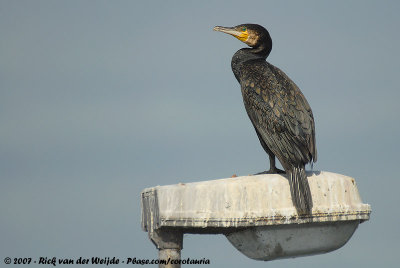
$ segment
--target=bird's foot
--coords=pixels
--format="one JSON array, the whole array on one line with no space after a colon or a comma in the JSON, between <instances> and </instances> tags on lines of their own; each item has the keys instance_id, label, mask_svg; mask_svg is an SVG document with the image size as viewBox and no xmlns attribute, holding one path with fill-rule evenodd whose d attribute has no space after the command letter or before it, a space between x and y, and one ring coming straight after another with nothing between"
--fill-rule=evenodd
<instances>
[{"instance_id":1,"label":"bird's foot","mask_svg":"<svg viewBox=\"0 0 400 268\"><path fill-rule=\"evenodd\" d=\"M270 170L258 173L256 173L256 175L267 174L285 174L285 171L277 168L271 168Z\"/></svg>"}]
</instances>

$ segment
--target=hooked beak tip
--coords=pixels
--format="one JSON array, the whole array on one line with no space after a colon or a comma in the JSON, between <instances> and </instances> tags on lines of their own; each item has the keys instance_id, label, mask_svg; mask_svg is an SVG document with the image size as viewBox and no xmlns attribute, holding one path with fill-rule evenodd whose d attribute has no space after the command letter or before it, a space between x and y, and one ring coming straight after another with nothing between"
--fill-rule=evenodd
<instances>
[{"instance_id":1,"label":"hooked beak tip","mask_svg":"<svg viewBox=\"0 0 400 268\"><path fill-rule=\"evenodd\" d=\"M217 31L229 34L236 36L241 33L237 31L232 27L215 26L213 29L215 31Z\"/></svg>"},{"instance_id":2,"label":"hooked beak tip","mask_svg":"<svg viewBox=\"0 0 400 268\"><path fill-rule=\"evenodd\" d=\"M221 27L222 26L216 26L212 29L215 31L220 31Z\"/></svg>"}]
</instances>

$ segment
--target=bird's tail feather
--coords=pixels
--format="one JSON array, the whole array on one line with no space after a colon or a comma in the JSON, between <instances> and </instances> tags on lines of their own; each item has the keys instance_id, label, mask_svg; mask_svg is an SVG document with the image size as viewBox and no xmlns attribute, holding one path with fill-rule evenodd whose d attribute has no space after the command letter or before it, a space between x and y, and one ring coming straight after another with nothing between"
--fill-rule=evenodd
<instances>
[{"instance_id":1,"label":"bird's tail feather","mask_svg":"<svg viewBox=\"0 0 400 268\"><path fill-rule=\"evenodd\" d=\"M289 181L292 199L292 201L297 210L298 214L311 214L312 210L312 198L310 189L307 178L306 172L304 167L294 167L289 172Z\"/></svg>"}]
</instances>

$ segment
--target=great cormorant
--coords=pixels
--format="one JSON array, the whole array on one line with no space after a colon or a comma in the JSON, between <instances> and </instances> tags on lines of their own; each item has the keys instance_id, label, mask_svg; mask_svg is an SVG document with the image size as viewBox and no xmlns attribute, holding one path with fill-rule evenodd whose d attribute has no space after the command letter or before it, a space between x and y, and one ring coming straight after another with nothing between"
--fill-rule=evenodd
<instances>
[{"instance_id":1,"label":"great cormorant","mask_svg":"<svg viewBox=\"0 0 400 268\"><path fill-rule=\"evenodd\" d=\"M253 125L262 146L269 156L270 162L270 170L265 173L284 173L275 167L275 156L277 157L288 175L292 199L293 203L299 214L310 214L312 210L312 198L305 170L305 164L317 161L317 152L315 138L315 126L312 111L305 97L297 86L282 70L265 61L272 49L272 41L268 31L262 26L255 24L242 24L234 27L227 27L215 26L214 30L230 34L246 44L251 48L242 48L233 55L231 66L234 74L240 85L246 111Z\"/></svg>"}]
</instances>

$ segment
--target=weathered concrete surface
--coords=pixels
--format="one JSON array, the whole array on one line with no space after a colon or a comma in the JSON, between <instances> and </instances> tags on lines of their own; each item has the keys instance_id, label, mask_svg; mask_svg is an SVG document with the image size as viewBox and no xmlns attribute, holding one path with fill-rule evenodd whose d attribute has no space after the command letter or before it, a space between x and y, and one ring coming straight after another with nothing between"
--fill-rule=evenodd
<instances>
[{"instance_id":1,"label":"weathered concrete surface","mask_svg":"<svg viewBox=\"0 0 400 268\"><path fill-rule=\"evenodd\" d=\"M142 230L149 232L150 237L155 232L174 232L178 235L185 233L220 233L225 234L230 242L241 252L251 258L262 260L268 260L315 254L326 252L339 248L348 241L360 222L368 220L371 210L369 204L363 204L359 195L354 178L342 175L328 172L309 172L308 179L313 199L313 208L312 215L298 215L292 203L288 181L284 176L276 174L247 176L183 184L159 186L142 190ZM158 246L160 250L166 247Z\"/></svg>"},{"instance_id":2,"label":"weathered concrete surface","mask_svg":"<svg viewBox=\"0 0 400 268\"><path fill-rule=\"evenodd\" d=\"M159 262L159 268L179 268L181 267L179 262L175 262L180 260L181 252L182 247L183 249L183 232L178 229L164 228L163 230L159 229L160 230L155 230L149 231L149 237L154 244L159 250L159 260L165 261L165 263Z\"/></svg>"},{"instance_id":3,"label":"weathered concrete surface","mask_svg":"<svg viewBox=\"0 0 400 268\"><path fill-rule=\"evenodd\" d=\"M313 205L313 215L299 217L292 203L288 181L284 176L276 174L246 176L208 181L154 187L142 190L142 228L146 231L163 227L192 227L196 228L217 227L242 227L314 222L353 220L369 220L370 206L362 203L354 179L343 175L327 172L308 173L308 179L312 195Z\"/></svg>"}]
</instances>

